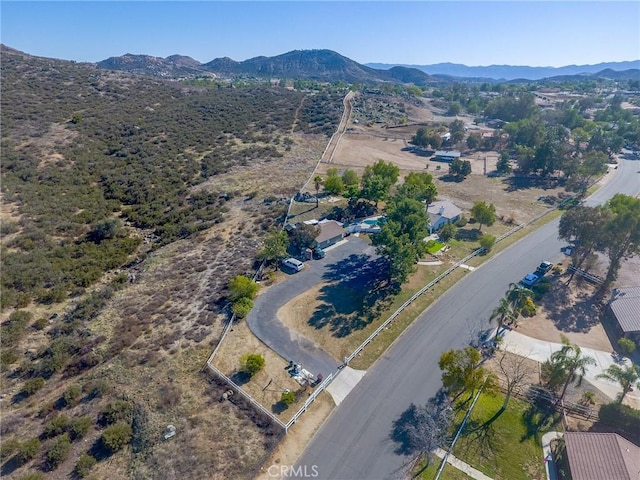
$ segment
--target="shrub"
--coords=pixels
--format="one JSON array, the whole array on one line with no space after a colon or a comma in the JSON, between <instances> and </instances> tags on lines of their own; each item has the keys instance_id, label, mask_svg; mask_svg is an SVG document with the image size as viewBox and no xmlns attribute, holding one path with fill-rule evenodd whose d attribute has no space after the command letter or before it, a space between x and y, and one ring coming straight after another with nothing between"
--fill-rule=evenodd
<instances>
[{"instance_id":1,"label":"shrub","mask_svg":"<svg viewBox=\"0 0 640 480\"><path fill-rule=\"evenodd\" d=\"M70 432L72 440L83 438L87 433L93 423L91 417L87 416L81 416L73 419L69 427Z\"/></svg>"},{"instance_id":2,"label":"shrub","mask_svg":"<svg viewBox=\"0 0 640 480\"><path fill-rule=\"evenodd\" d=\"M37 455L39 451L41 446L41 442L37 437L33 437L21 443L20 444L16 455L18 459L22 464L32 459Z\"/></svg>"},{"instance_id":3,"label":"shrub","mask_svg":"<svg viewBox=\"0 0 640 480\"><path fill-rule=\"evenodd\" d=\"M483 234L479 239L480 246L485 249L485 250L490 251L494 245L496 241L496 237L493 236L488 234Z\"/></svg>"},{"instance_id":4,"label":"shrub","mask_svg":"<svg viewBox=\"0 0 640 480\"><path fill-rule=\"evenodd\" d=\"M536 314L536 310L537 308L533 300L529 297L527 297L522 308L520 313L525 317L531 317L535 315Z\"/></svg>"},{"instance_id":5,"label":"shrub","mask_svg":"<svg viewBox=\"0 0 640 480\"><path fill-rule=\"evenodd\" d=\"M246 354L241 357L240 362L241 366L241 370L247 374L251 377L261 370L265 364L265 360L263 356L259 354Z\"/></svg>"},{"instance_id":6,"label":"shrub","mask_svg":"<svg viewBox=\"0 0 640 480\"><path fill-rule=\"evenodd\" d=\"M468 220L465 215L461 215L458 220L454 223L457 227L461 228L467 225L468 221Z\"/></svg>"},{"instance_id":7,"label":"shrub","mask_svg":"<svg viewBox=\"0 0 640 480\"><path fill-rule=\"evenodd\" d=\"M452 223L447 223L439 230L438 235L441 240L446 241L451 240L449 239L454 238L457 232L457 227Z\"/></svg>"},{"instance_id":8,"label":"shrub","mask_svg":"<svg viewBox=\"0 0 640 480\"><path fill-rule=\"evenodd\" d=\"M253 301L249 298L244 297L235 301L232 306L232 311L234 315L241 319L245 318L253 307Z\"/></svg>"},{"instance_id":9,"label":"shrub","mask_svg":"<svg viewBox=\"0 0 640 480\"><path fill-rule=\"evenodd\" d=\"M255 298L259 288L259 285L251 279L243 275L239 275L229 280L229 295L231 300L235 302L237 300L241 298L247 298L251 299Z\"/></svg>"},{"instance_id":10,"label":"shrub","mask_svg":"<svg viewBox=\"0 0 640 480\"><path fill-rule=\"evenodd\" d=\"M83 478L88 474L91 469L97 462L95 458L89 454L84 452L79 458L74 469L74 472L78 477Z\"/></svg>"},{"instance_id":11,"label":"shrub","mask_svg":"<svg viewBox=\"0 0 640 480\"><path fill-rule=\"evenodd\" d=\"M133 410L133 406L130 402L123 400L118 400L107 405L101 416L101 423L108 425L113 424L119 421L131 422Z\"/></svg>"},{"instance_id":12,"label":"shrub","mask_svg":"<svg viewBox=\"0 0 640 480\"><path fill-rule=\"evenodd\" d=\"M57 438L51 445L48 450L46 454L46 458L48 466L52 469L54 469L61 463L65 460L70 450L71 446L69 435L65 433L65 434Z\"/></svg>"},{"instance_id":13,"label":"shrub","mask_svg":"<svg viewBox=\"0 0 640 480\"><path fill-rule=\"evenodd\" d=\"M80 396L82 392L82 388L78 385L71 385L63 394L63 399L66 406L72 406L77 404L79 400Z\"/></svg>"},{"instance_id":14,"label":"shrub","mask_svg":"<svg viewBox=\"0 0 640 480\"><path fill-rule=\"evenodd\" d=\"M602 405L599 411L599 421L605 424L613 429L613 431L619 431L636 436L640 430L640 410L632 408L626 405L615 402L603 405Z\"/></svg>"},{"instance_id":15,"label":"shrub","mask_svg":"<svg viewBox=\"0 0 640 480\"><path fill-rule=\"evenodd\" d=\"M46 383L45 379L41 377L37 377L29 380L24 384L22 391L25 395L29 396L32 395L44 387Z\"/></svg>"},{"instance_id":16,"label":"shrub","mask_svg":"<svg viewBox=\"0 0 640 480\"><path fill-rule=\"evenodd\" d=\"M21 477L20 476L20 480L44 480L44 478L45 478L43 474L38 472L29 472Z\"/></svg>"},{"instance_id":17,"label":"shrub","mask_svg":"<svg viewBox=\"0 0 640 480\"><path fill-rule=\"evenodd\" d=\"M62 414L56 416L47 423L44 428L44 435L47 437L53 437L62 434L67 428L70 424L70 419L66 415Z\"/></svg>"},{"instance_id":18,"label":"shrub","mask_svg":"<svg viewBox=\"0 0 640 480\"><path fill-rule=\"evenodd\" d=\"M628 356L632 354L636 348L636 345L634 341L630 339L626 338L620 338L617 342L618 345L620 349L624 355Z\"/></svg>"},{"instance_id":19,"label":"shrub","mask_svg":"<svg viewBox=\"0 0 640 480\"><path fill-rule=\"evenodd\" d=\"M130 425L124 422L120 422L106 428L103 432L101 439L102 444L104 448L113 453L118 451L125 447L131 440L132 434L132 429Z\"/></svg>"},{"instance_id":20,"label":"shrub","mask_svg":"<svg viewBox=\"0 0 640 480\"><path fill-rule=\"evenodd\" d=\"M282 393L281 398L281 402L288 406L292 404L296 401L296 396L295 392L291 391L286 391Z\"/></svg>"}]
</instances>

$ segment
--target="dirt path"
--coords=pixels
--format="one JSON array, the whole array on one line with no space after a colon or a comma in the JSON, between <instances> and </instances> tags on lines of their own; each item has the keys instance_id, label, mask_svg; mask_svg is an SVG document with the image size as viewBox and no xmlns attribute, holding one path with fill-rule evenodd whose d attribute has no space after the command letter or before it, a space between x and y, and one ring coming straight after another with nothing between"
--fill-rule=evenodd
<instances>
[{"instance_id":1,"label":"dirt path","mask_svg":"<svg viewBox=\"0 0 640 480\"><path fill-rule=\"evenodd\" d=\"M351 101L354 95L354 91L349 91L343 100L344 110L338 127L335 134L332 136L321 160L323 162L332 163L337 148L340 141L346 130L347 123L351 117L352 108Z\"/></svg>"}]
</instances>

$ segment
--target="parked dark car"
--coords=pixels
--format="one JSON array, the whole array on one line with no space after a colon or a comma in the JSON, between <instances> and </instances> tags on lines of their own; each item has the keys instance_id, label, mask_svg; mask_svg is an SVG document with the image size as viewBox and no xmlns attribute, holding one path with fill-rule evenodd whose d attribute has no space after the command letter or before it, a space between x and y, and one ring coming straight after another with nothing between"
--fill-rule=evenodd
<instances>
[{"instance_id":1,"label":"parked dark car","mask_svg":"<svg viewBox=\"0 0 640 480\"><path fill-rule=\"evenodd\" d=\"M316 259L320 259L324 258L326 254L324 250L318 247L316 247L313 251L313 258Z\"/></svg>"},{"instance_id":2,"label":"parked dark car","mask_svg":"<svg viewBox=\"0 0 640 480\"><path fill-rule=\"evenodd\" d=\"M536 271L534 272L538 277L542 277L543 276L553 267L552 263L547 261L543 261L538 267Z\"/></svg>"}]
</instances>

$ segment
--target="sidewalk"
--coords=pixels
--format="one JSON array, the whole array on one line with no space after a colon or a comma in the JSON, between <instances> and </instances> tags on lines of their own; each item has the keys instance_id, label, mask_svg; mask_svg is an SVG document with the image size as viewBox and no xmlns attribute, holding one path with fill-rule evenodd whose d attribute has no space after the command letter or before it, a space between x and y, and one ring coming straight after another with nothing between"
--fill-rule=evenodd
<instances>
[{"instance_id":1,"label":"sidewalk","mask_svg":"<svg viewBox=\"0 0 640 480\"><path fill-rule=\"evenodd\" d=\"M448 463L457 469L463 472L470 477L479 480L494 480L490 477L489 477L451 454L447 458L447 463ZM437 456L440 458L444 458L446 452L441 449L436 449L435 454Z\"/></svg>"},{"instance_id":2,"label":"sidewalk","mask_svg":"<svg viewBox=\"0 0 640 480\"><path fill-rule=\"evenodd\" d=\"M535 360L541 363L549 359L552 353L561 349L563 345L558 343L548 342L532 338L511 330L504 333L501 349ZM613 400L615 400L617 396L622 390L619 384L602 379L595 378L596 376L606 370L610 365L617 364L623 367L630 364L630 360L626 358L622 361L616 362L610 352L605 352L588 348L581 348L584 355L588 355L595 359L596 364L588 366L584 378L600 391ZM625 398L625 403L628 397L630 403L640 405L640 392L635 391L627 394Z\"/></svg>"}]
</instances>

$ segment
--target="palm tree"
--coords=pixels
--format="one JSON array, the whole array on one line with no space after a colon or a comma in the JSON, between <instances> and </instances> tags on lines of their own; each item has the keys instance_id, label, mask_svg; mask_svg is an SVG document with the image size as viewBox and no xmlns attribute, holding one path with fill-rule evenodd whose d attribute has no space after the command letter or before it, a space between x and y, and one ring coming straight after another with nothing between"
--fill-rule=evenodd
<instances>
[{"instance_id":1,"label":"palm tree","mask_svg":"<svg viewBox=\"0 0 640 480\"><path fill-rule=\"evenodd\" d=\"M491 315L489 319L491 321L495 320L498 324L496 335L496 342L499 334L504 325L510 325L514 323L516 319L515 313L512 305L507 298L502 298L498 307L495 308Z\"/></svg>"},{"instance_id":2,"label":"palm tree","mask_svg":"<svg viewBox=\"0 0 640 480\"><path fill-rule=\"evenodd\" d=\"M534 296L534 292L530 289L515 283L511 283L509 286L509 290L506 293L506 298L510 304L512 308L515 319L519 316L521 311L525 304L527 298L531 298Z\"/></svg>"},{"instance_id":3,"label":"palm tree","mask_svg":"<svg viewBox=\"0 0 640 480\"><path fill-rule=\"evenodd\" d=\"M319 192L320 188L323 183L323 179L320 175L316 175L313 180L315 186L316 194L316 207L320 206L319 205Z\"/></svg>"},{"instance_id":4,"label":"palm tree","mask_svg":"<svg viewBox=\"0 0 640 480\"><path fill-rule=\"evenodd\" d=\"M616 364L612 364L602 373L596 377L619 383L622 388L622 392L618 399L618 403L621 404L626 394L632 391L634 386L640 390L640 385L640 366L632 364L627 366L624 368Z\"/></svg>"},{"instance_id":5,"label":"palm tree","mask_svg":"<svg viewBox=\"0 0 640 480\"><path fill-rule=\"evenodd\" d=\"M558 400L558 404L564 397L567 389L570 383L574 382L577 386L581 384L582 379L585 375L587 366L596 364L594 358L590 356L582 354L581 348L577 345L570 343L568 338L562 335L561 339L563 346L560 350L551 354L550 361L551 365L555 367L553 370L562 371L564 379L562 391Z\"/></svg>"}]
</instances>

